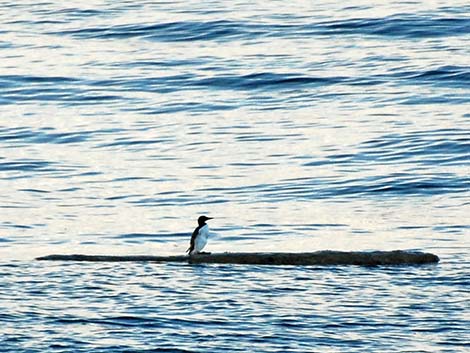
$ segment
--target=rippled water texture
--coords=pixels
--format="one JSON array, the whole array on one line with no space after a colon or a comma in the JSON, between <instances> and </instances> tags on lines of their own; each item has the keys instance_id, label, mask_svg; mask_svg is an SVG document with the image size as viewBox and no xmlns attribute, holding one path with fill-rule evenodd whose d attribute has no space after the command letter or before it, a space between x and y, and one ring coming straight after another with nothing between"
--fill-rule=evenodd
<instances>
[{"instance_id":1,"label":"rippled water texture","mask_svg":"<svg viewBox=\"0 0 470 353\"><path fill-rule=\"evenodd\" d=\"M465 1L387 2L372 6L370 2L251 1L169 2L141 1L29 2L0 1L0 274L0 341L4 352L210 352L235 351L278 352L464 352L470 342L469 284L470 137L470 7ZM405 268L206 266L139 264L37 263L34 257L54 253L119 254L182 254L200 213L215 217L209 223L217 235L208 242L207 251L283 251L416 249L436 253L441 259L440 265Z\"/></svg>"}]
</instances>

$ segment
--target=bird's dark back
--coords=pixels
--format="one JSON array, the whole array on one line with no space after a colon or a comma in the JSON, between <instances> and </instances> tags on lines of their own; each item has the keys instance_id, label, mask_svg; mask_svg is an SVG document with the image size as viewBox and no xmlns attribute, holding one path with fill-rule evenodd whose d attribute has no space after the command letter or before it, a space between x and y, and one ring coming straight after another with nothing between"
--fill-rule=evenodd
<instances>
[{"instance_id":1,"label":"bird's dark back","mask_svg":"<svg viewBox=\"0 0 470 353\"><path fill-rule=\"evenodd\" d=\"M195 244L195 240L199 232L200 228L201 228L205 225L198 225L200 226L196 227L192 234L190 242L189 254L190 253L194 250Z\"/></svg>"}]
</instances>

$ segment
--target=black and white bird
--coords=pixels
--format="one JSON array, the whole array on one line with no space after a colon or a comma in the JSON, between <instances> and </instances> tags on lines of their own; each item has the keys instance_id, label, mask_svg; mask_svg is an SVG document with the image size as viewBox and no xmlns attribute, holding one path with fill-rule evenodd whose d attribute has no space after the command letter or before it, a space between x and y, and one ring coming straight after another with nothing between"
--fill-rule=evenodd
<instances>
[{"instance_id":1,"label":"black and white bird","mask_svg":"<svg viewBox=\"0 0 470 353\"><path fill-rule=\"evenodd\" d=\"M191 255L195 254L200 253L207 243L209 235L209 228L205 221L209 220L214 218L203 216L198 217L198 227L193 231L190 242L190 246L187 251Z\"/></svg>"}]
</instances>

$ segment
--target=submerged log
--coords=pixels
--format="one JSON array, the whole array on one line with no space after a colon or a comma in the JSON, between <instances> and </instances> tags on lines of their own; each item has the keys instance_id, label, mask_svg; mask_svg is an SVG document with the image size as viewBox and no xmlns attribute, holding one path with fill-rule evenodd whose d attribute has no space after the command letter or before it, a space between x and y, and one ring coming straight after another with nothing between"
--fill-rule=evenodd
<instances>
[{"instance_id":1,"label":"submerged log","mask_svg":"<svg viewBox=\"0 0 470 353\"><path fill-rule=\"evenodd\" d=\"M367 266L390 265L414 265L440 262L438 256L433 254L414 251L403 251L399 250L393 251L353 252L335 251L331 251L321 251L305 253L216 253L213 254L206 253L189 256L184 255L178 256L119 256L97 255L50 255L37 258L37 260L62 261L118 262L183 262L195 264L209 263L228 264L284 265L356 265Z\"/></svg>"}]
</instances>

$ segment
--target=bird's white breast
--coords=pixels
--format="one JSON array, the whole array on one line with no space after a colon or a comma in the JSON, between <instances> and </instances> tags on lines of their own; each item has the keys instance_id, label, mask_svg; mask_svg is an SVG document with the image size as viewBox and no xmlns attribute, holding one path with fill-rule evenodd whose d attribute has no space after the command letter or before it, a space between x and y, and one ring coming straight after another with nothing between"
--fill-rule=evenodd
<instances>
[{"instance_id":1,"label":"bird's white breast","mask_svg":"<svg viewBox=\"0 0 470 353\"><path fill-rule=\"evenodd\" d=\"M209 235L209 228L207 224L200 228L197 236L195 240L195 248L196 252L200 252L205 246L207 243L207 242Z\"/></svg>"}]
</instances>

